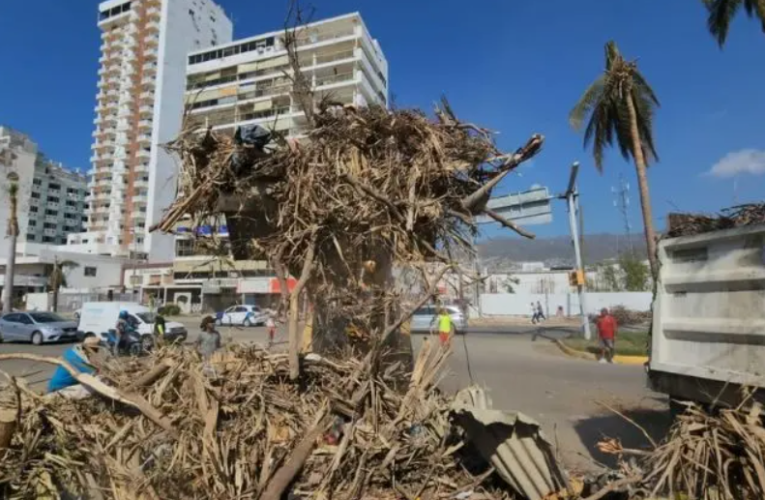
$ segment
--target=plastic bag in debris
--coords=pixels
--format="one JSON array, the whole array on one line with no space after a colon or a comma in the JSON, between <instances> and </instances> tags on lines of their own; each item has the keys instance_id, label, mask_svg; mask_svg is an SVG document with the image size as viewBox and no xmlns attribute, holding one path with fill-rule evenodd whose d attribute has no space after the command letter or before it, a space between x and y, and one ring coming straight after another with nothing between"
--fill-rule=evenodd
<instances>
[{"instance_id":1,"label":"plastic bag in debris","mask_svg":"<svg viewBox=\"0 0 765 500\"><path fill-rule=\"evenodd\" d=\"M240 127L236 129L234 138L237 145L252 145L259 149L263 149L271 140L271 132L259 125L254 124Z\"/></svg>"}]
</instances>

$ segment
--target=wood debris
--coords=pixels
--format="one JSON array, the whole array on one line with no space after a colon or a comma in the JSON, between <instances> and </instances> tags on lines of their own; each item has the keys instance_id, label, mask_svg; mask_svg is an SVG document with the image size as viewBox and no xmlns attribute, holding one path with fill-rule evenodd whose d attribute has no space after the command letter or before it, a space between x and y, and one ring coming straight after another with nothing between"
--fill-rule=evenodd
<instances>
[{"instance_id":1,"label":"wood debris","mask_svg":"<svg viewBox=\"0 0 765 500\"><path fill-rule=\"evenodd\" d=\"M446 498L470 490L487 498L510 498L510 493L492 485L501 484L488 465L464 458L462 433L449 420L450 401L435 388L449 352L426 341L404 392L391 388L401 375L389 370L375 372L369 361L352 358L334 362L311 353L301 359L302 370L299 385L290 381L287 354L268 352L257 346L232 345L216 355L212 363L213 376L207 375L196 352L179 347L167 347L145 358L111 360L100 368L101 380L119 392L133 391L172 424L172 433L132 406L98 396L83 400L67 400L55 395L42 397L27 390L20 390L21 410L19 426L7 450L0 451L0 497L14 499L48 497L179 499L278 499L289 490L297 498Z\"/></svg>"},{"instance_id":2,"label":"wood debris","mask_svg":"<svg viewBox=\"0 0 765 500\"><path fill-rule=\"evenodd\" d=\"M692 214L674 213L669 215L669 220L667 236L671 237L688 236L732 228L765 224L765 203L754 203L741 205L722 210L720 214L713 216L698 214Z\"/></svg>"}]
</instances>

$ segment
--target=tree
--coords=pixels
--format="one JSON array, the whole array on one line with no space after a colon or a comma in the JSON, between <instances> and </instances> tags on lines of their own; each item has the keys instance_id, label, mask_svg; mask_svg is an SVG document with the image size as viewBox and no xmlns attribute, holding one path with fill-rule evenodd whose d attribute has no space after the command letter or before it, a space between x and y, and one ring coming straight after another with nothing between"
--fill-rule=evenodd
<instances>
[{"instance_id":1,"label":"tree","mask_svg":"<svg viewBox=\"0 0 765 500\"><path fill-rule=\"evenodd\" d=\"M511 276L506 276L501 283L501 286L505 289L506 293L513 294L515 293L515 288L513 288L521 282L518 278Z\"/></svg>"},{"instance_id":2,"label":"tree","mask_svg":"<svg viewBox=\"0 0 765 500\"><path fill-rule=\"evenodd\" d=\"M9 239L9 245L7 261L5 272L5 281L2 296L2 313L5 314L12 312L13 298L13 288L15 273L15 262L18 232L19 233L17 212L18 210L19 177L15 172L11 172L6 175L9 182L7 187L7 191L9 198L9 216L7 228L7 236Z\"/></svg>"},{"instance_id":3,"label":"tree","mask_svg":"<svg viewBox=\"0 0 765 500\"><path fill-rule=\"evenodd\" d=\"M649 289L649 270L642 260L633 254L629 253L623 253L619 259L619 263L623 276L623 289L630 292L645 291Z\"/></svg>"},{"instance_id":4,"label":"tree","mask_svg":"<svg viewBox=\"0 0 765 500\"><path fill-rule=\"evenodd\" d=\"M765 32L765 3L761 0L702 0L708 11L708 18L707 23L709 31L716 39L721 48L726 41L730 26L733 19L743 6L748 17L754 17L760 20L762 31Z\"/></svg>"},{"instance_id":5,"label":"tree","mask_svg":"<svg viewBox=\"0 0 765 500\"><path fill-rule=\"evenodd\" d=\"M48 279L48 288L53 294L52 307L54 312L57 312L58 306L59 292L60 288L67 287L66 275L64 270L79 267L77 262L66 260L61 261L56 257L52 266Z\"/></svg>"},{"instance_id":6,"label":"tree","mask_svg":"<svg viewBox=\"0 0 765 500\"><path fill-rule=\"evenodd\" d=\"M659 106L659 101L646 80L638 70L636 62L625 60L612 40L605 45L605 71L587 89L570 113L570 123L575 130L580 130L588 114L589 118L584 134L585 148L591 143L596 168L602 173L604 148L617 144L623 157L628 160L633 159L637 173L647 249L652 273L656 276L656 243L647 175L648 159L658 159L653 140L653 117L655 108Z\"/></svg>"}]
</instances>

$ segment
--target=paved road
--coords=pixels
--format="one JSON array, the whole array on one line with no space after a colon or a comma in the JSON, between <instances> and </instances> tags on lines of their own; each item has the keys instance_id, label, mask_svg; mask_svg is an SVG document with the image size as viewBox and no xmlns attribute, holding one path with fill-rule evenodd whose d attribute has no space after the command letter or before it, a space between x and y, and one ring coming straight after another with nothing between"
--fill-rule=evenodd
<instances>
[{"instance_id":1,"label":"paved road","mask_svg":"<svg viewBox=\"0 0 765 500\"><path fill-rule=\"evenodd\" d=\"M665 398L646 389L643 368L638 366L606 365L565 357L544 337L559 337L568 334L565 328L540 329L532 327L482 327L454 339L454 354L442 384L443 390L454 391L473 382L488 388L496 408L523 412L539 421L548 437L558 449L561 457L570 468L578 470L592 470L598 461L614 465L612 457L602 455L594 448L597 441L606 436L619 437L626 447L639 447L647 444L641 432L598 403L602 402L618 410L641 424L655 437L662 437L670 422ZM18 376L26 376L34 386L43 390L52 370L47 364L3 360L0 369ZM53 356L59 356L68 345L48 345L37 347L26 344L0 344L0 353L27 352ZM236 328L222 327L224 340L266 342L265 328ZM417 349L426 335L413 335L413 343ZM198 324L188 324L192 340L198 331ZM276 340L283 343L286 339L286 332L280 331Z\"/></svg>"}]
</instances>

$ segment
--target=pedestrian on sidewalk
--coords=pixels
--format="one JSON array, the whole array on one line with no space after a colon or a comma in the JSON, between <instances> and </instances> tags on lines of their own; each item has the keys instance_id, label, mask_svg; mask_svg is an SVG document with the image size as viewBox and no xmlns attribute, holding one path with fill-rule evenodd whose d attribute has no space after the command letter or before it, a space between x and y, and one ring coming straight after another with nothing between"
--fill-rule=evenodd
<instances>
[{"instance_id":1,"label":"pedestrian on sidewalk","mask_svg":"<svg viewBox=\"0 0 765 500\"><path fill-rule=\"evenodd\" d=\"M538 310L534 303L532 301L531 305L532 313L531 324L535 324L539 321Z\"/></svg>"},{"instance_id":2,"label":"pedestrian on sidewalk","mask_svg":"<svg viewBox=\"0 0 765 500\"><path fill-rule=\"evenodd\" d=\"M545 315L542 307L541 302L537 301L536 307L537 313L537 320L539 321L546 320L546 316Z\"/></svg>"},{"instance_id":3,"label":"pedestrian on sidewalk","mask_svg":"<svg viewBox=\"0 0 765 500\"><path fill-rule=\"evenodd\" d=\"M616 320L609 312L607 308L603 308L596 322L601 348L601 352L600 363L613 363L613 359L615 352L615 338L617 333L618 327Z\"/></svg>"}]
</instances>

